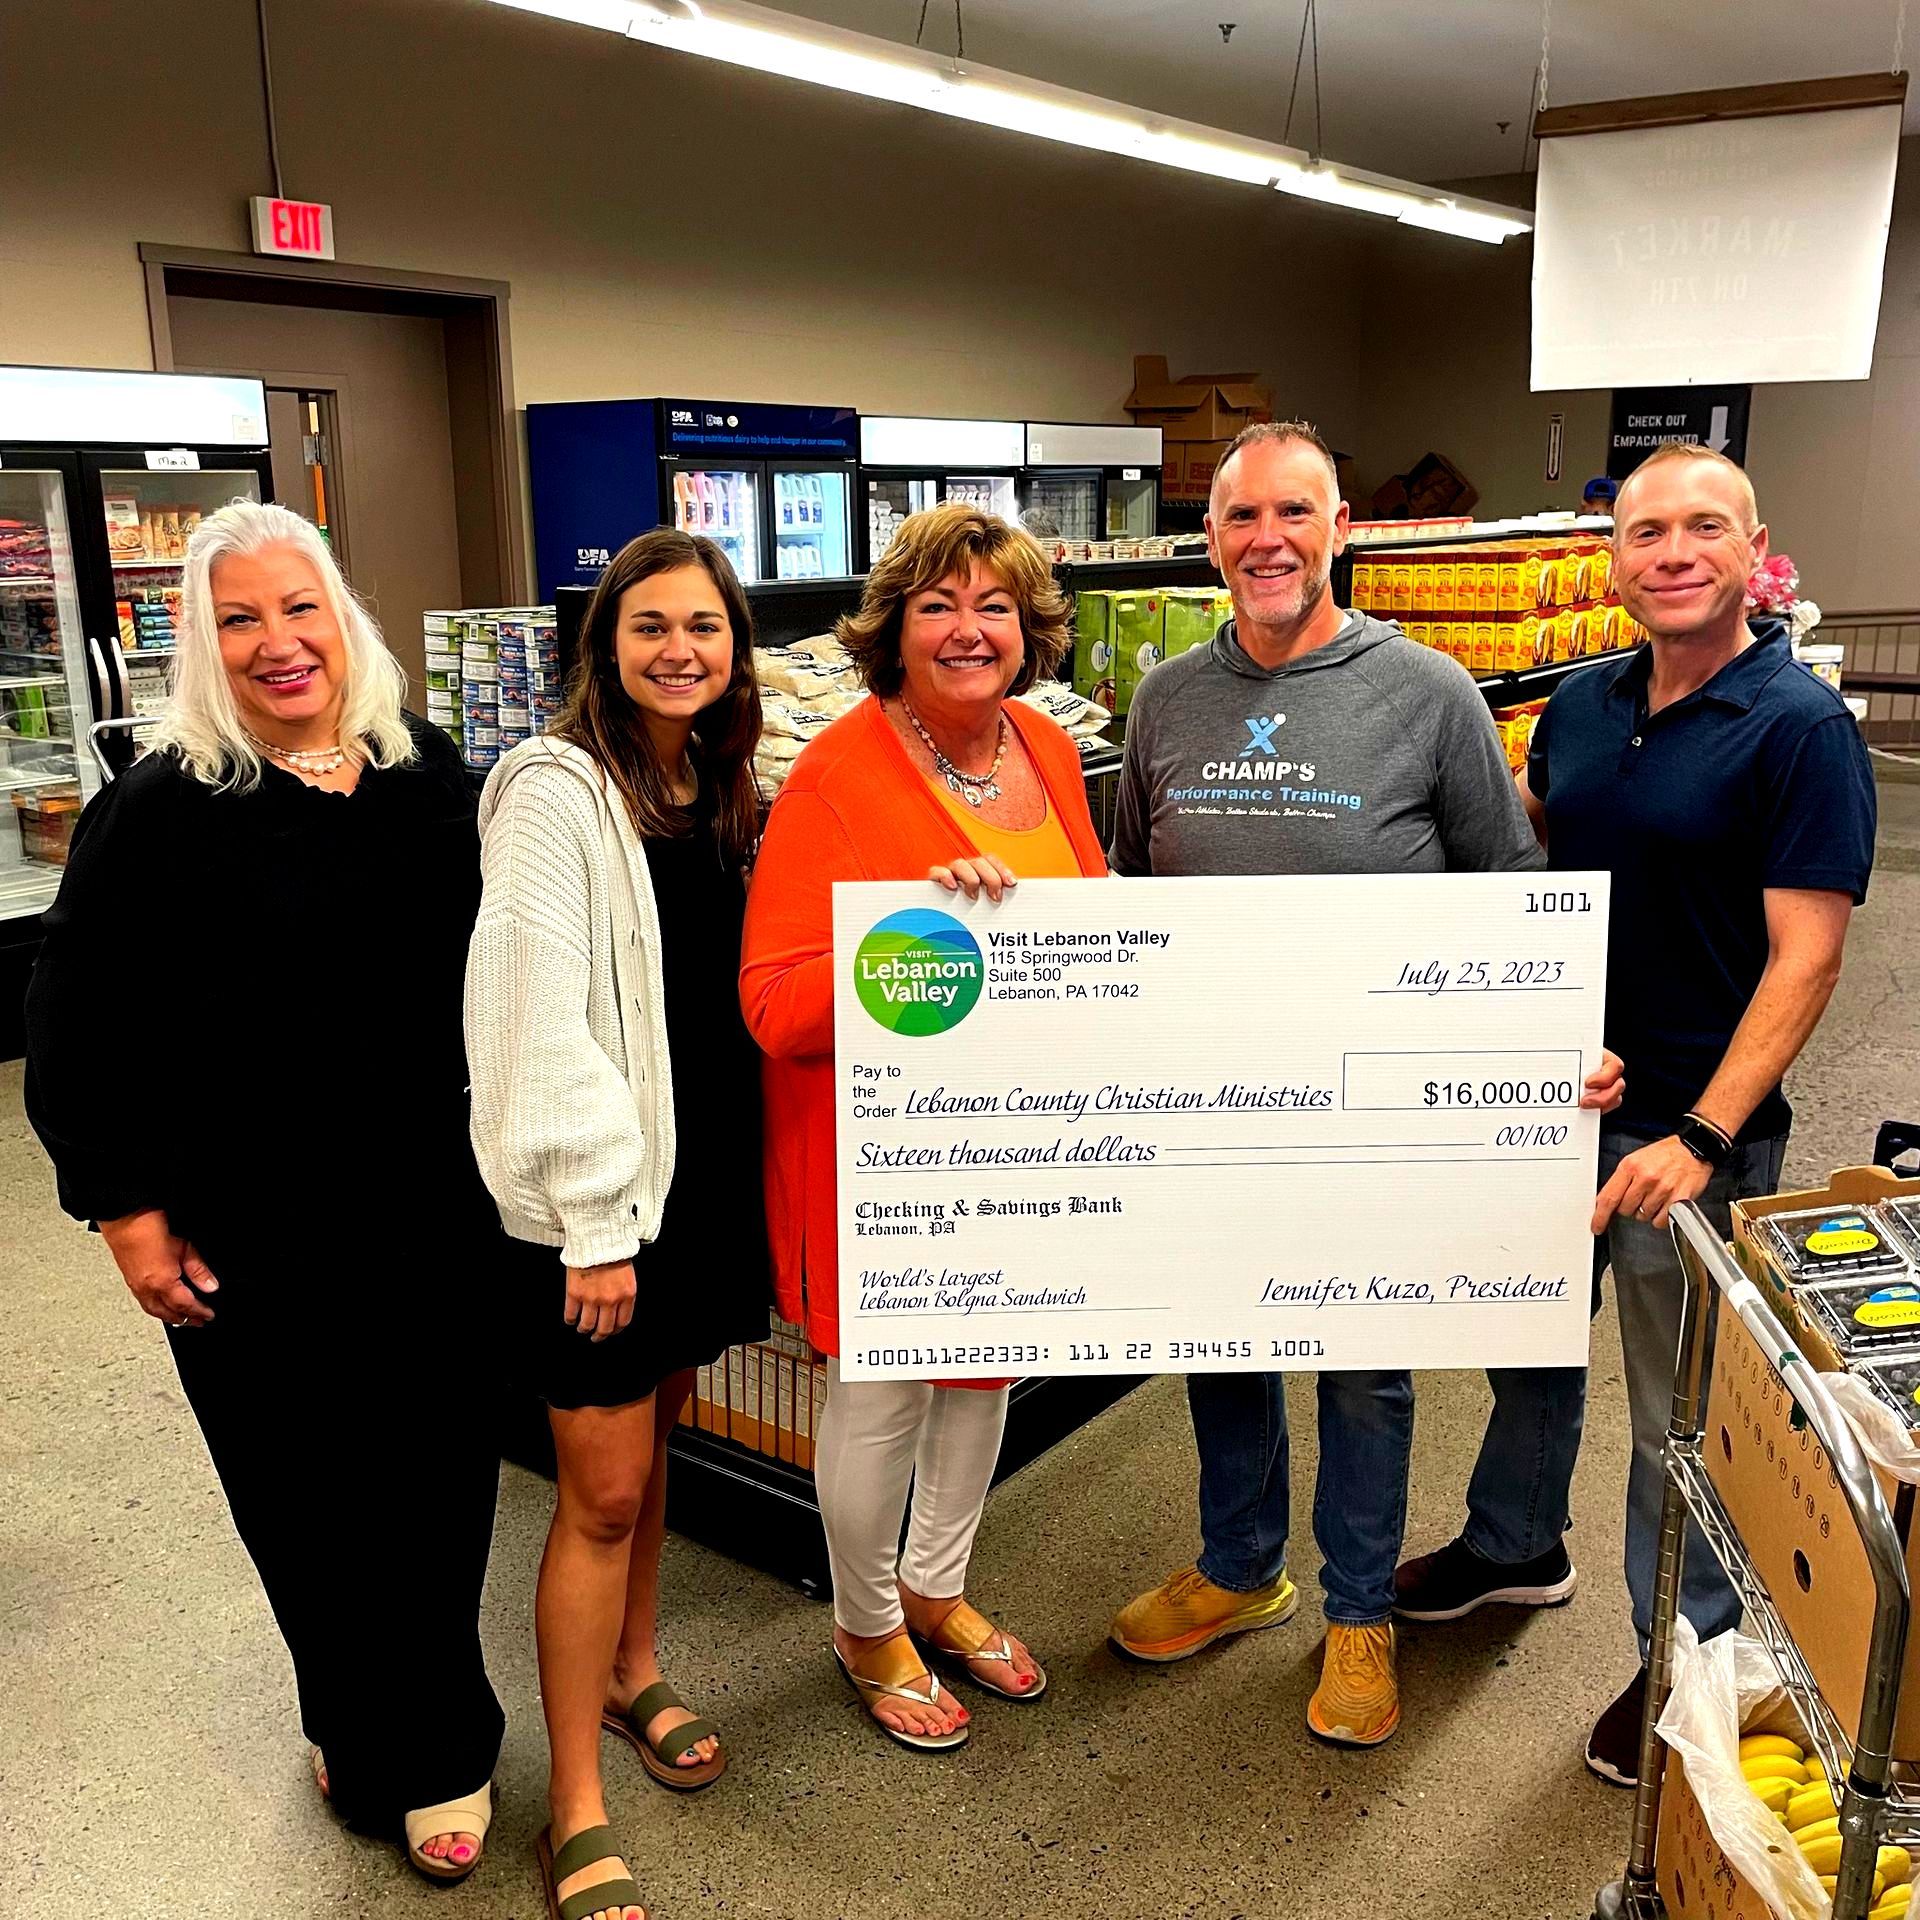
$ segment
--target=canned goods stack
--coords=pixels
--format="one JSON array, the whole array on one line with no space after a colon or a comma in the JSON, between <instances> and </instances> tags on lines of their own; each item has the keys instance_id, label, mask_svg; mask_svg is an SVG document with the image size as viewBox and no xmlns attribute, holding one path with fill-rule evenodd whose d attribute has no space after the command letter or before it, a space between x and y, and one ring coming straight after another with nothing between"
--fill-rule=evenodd
<instances>
[{"instance_id":1,"label":"canned goods stack","mask_svg":"<svg viewBox=\"0 0 1920 1920\"><path fill-rule=\"evenodd\" d=\"M457 615L455 629L460 639L461 713L463 757L470 768L489 769L498 761L500 749L497 615L478 609Z\"/></svg>"},{"instance_id":2,"label":"canned goods stack","mask_svg":"<svg viewBox=\"0 0 1920 1920\"><path fill-rule=\"evenodd\" d=\"M560 699L560 669L554 608L545 606L455 610L425 615L429 717L456 738L469 768L489 770L504 752L545 728L557 713Z\"/></svg>"},{"instance_id":3,"label":"canned goods stack","mask_svg":"<svg viewBox=\"0 0 1920 1920\"><path fill-rule=\"evenodd\" d=\"M526 624L527 665L532 732L543 732L559 712L562 690L556 615L551 608L541 608L531 614Z\"/></svg>"},{"instance_id":4,"label":"canned goods stack","mask_svg":"<svg viewBox=\"0 0 1920 1920\"><path fill-rule=\"evenodd\" d=\"M458 642L452 630L457 614L450 610L428 610L423 616L425 665L425 703L427 720L450 735L458 745L463 743L460 707L461 693L461 666Z\"/></svg>"},{"instance_id":5,"label":"canned goods stack","mask_svg":"<svg viewBox=\"0 0 1920 1920\"><path fill-rule=\"evenodd\" d=\"M523 613L503 613L493 618L497 699L497 751L503 753L524 742L531 732L527 648L527 622Z\"/></svg>"}]
</instances>

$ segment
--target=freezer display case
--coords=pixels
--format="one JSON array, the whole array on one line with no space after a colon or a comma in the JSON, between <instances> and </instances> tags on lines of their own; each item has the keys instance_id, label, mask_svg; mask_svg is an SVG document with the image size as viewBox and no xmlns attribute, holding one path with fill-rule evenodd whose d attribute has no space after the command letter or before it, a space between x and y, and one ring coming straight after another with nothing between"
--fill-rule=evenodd
<instances>
[{"instance_id":1,"label":"freezer display case","mask_svg":"<svg viewBox=\"0 0 1920 1920\"><path fill-rule=\"evenodd\" d=\"M1019 482L1022 509L1048 515L1064 540L1090 542L1151 537L1157 532L1162 458L1162 429L1155 427L1039 422L1027 422L1024 431L1025 466Z\"/></svg>"},{"instance_id":2,"label":"freezer display case","mask_svg":"<svg viewBox=\"0 0 1920 1920\"><path fill-rule=\"evenodd\" d=\"M131 760L135 741L124 729L94 735L97 721L123 721L157 709L169 689L186 541L201 518L232 499L271 497L265 390L257 379L0 365L0 1051L20 1051L19 1005L39 936L39 916L55 896L79 812L102 778L94 747L115 767Z\"/></svg>"},{"instance_id":3,"label":"freezer display case","mask_svg":"<svg viewBox=\"0 0 1920 1920\"><path fill-rule=\"evenodd\" d=\"M10 448L0 454L0 808L0 919L36 915L51 903L63 870L74 821L98 779L81 748L90 713L71 516L76 477L72 464Z\"/></svg>"},{"instance_id":4,"label":"freezer display case","mask_svg":"<svg viewBox=\"0 0 1920 1920\"><path fill-rule=\"evenodd\" d=\"M672 526L716 540L744 582L849 576L856 561L853 514L857 416L846 408L672 399L537 403L526 408L539 597L549 601L560 586L591 586L610 559L634 535L655 526Z\"/></svg>"},{"instance_id":5,"label":"freezer display case","mask_svg":"<svg viewBox=\"0 0 1920 1920\"><path fill-rule=\"evenodd\" d=\"M1020 514L1019 479L1023 441L1022 422L886 416L868 416L859 421L861 495L865 503L863 568L868 569L884 552L907 515L938 503L958 502L1011 521Z\"/></svg>"}]
</instances>

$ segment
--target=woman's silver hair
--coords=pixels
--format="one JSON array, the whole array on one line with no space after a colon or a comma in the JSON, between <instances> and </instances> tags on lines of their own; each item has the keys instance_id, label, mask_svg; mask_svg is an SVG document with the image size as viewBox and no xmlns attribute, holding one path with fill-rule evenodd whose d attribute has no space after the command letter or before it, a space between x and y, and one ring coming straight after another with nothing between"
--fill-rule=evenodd
<instances>
[{"instance_id":1,"label":"woman's silver hair","mask_svg":"<svg viewBox=\"0 0 1920 1920\"><path fill-rule=\"evenodd\" d=\"M377 624L345 580L328 546L310 521L283 507L238 498L202 520L187 544L183 576L183 598L171 695L154 736L154 749L175 751L198 779L211 786L246 792L259 782L262 761L247 736L221 655L211 573L221 560L285 544L312 564L343 641L345 658L341 742L358 744L372 766L386 767L411 761L416 752L401 712L407 677L386 646Z\"/></svg>"}]
</instances>

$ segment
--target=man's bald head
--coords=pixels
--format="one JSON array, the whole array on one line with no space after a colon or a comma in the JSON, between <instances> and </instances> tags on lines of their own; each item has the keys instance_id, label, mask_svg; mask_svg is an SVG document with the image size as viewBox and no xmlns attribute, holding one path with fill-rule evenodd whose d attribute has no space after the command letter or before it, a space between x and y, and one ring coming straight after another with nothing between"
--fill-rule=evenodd
<instances>
[{"instance_id":1,"label":"man's bald head","mask_svg":"<svg viewBox=\"0 0 1920 1920\"><path fill-rule=\"evenodd\" d=\"M1641 477L1672 462L1692 462L1706 468L1717 468L1724 472L1743 511L1743 530L1751 534L1760 524L1755 491L1745 470L1723 453L1696 443L1671 441L1660 444L1620 485L1612 507L1616 536L1627 523L1631 492Z\"/></svg>"}]
</instances>

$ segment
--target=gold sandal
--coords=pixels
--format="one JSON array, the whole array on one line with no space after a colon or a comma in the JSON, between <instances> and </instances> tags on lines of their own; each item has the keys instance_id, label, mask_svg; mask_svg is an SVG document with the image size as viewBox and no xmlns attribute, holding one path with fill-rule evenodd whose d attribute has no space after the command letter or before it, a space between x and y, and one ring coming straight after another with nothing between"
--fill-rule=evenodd
<instances>
[{"instance_id":1,"label":"gold sandal","mask_svg":"<svg viewBox=\"0 0 1920 1920\"><path fill-rule=\"evenodd\" d=\"M881 1731L901 1745L920 1751L949 1751L967 1744L971 1729L963 1722L947 1734L918 1734L899 1729L879 1719L873 1708L882 1700L897 1699L928 1708L940 1705L942 1692L939 1680L927 1669L915 1651L911 1636L903 1629L863 1657L867 1663L882 1666L890 1678L857 1672L835 1644L832 1649L837 1663Z\"/></svg>"},{"instance_id":2,"label":"gold sandal","mask_svg":"<svg viewBox=\"0 0 1920 1920\"><path fill-rule=\"evenodd\" d=\"M979 1671L975 1663L1004 1664L1010 1681L1015 1677L1014 1656L1010 1637L963 1599L946 1616L932 1634L913 1636L933 1659L999 1697L1019 1703L1033 1702L1045 1692L1049 1678L1036 1659L1033 1683L1024 1689L1010 1684L1004 1685Z\"/></svg>"}]
</instances>

